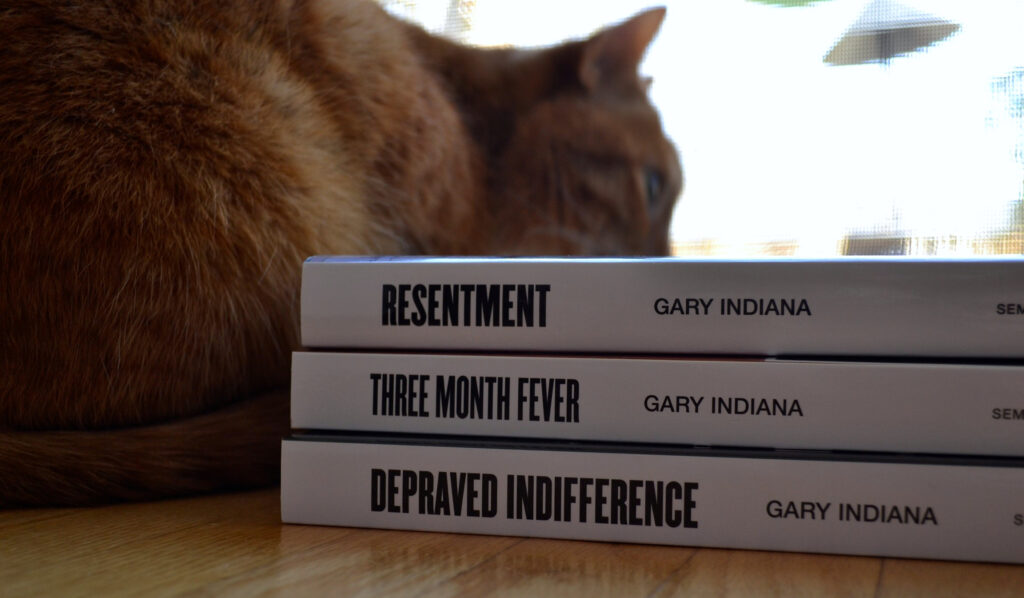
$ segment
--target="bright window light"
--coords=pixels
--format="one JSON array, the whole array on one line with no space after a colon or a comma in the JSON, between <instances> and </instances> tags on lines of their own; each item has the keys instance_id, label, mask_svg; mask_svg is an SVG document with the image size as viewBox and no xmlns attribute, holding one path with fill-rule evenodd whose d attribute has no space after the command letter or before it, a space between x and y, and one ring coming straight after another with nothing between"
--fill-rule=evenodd
<instances>
[{"instance_id":1,"label":"bright window light","mask_svg":"<svg viewBox=\"0 0 1024 598\"><path fill-rule=\"evenodd\" d=\"M1024 252L1024 1L1006 0L669 0L667 19L641 70L654 78L651 95L682 158L687 183L672 225L673 245L677 254L741 256L768 255L825 256L850 254L962 255ZM389 10L468 43L483 45L540 45L583 36L652 5L649 1L490 0L384 1Z\"/></svg>"}]
</instances>

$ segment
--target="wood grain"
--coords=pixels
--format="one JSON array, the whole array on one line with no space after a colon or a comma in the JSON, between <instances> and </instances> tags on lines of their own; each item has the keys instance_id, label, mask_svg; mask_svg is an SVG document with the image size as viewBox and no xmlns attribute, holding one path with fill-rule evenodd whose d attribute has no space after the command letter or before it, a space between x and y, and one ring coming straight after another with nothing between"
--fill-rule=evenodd
<instances>
[{"instance_id":1,"label":"wood grain","mask_svg":"<svg viewBox=\"0 0 1024 598\"><path fill-rule=\"evenodd\" d=\"M811 596L883 597L944 596L1024 596L1024 566L1015 566L653 546L288 525L280 524L278 492L264 491L170 501L79 509L37 509L0 512L0 596L85 596L108 595L157 596L245 596L304 595L445 597L450 596L648 596L652 597Z\"/></svg>"}]
</instances>

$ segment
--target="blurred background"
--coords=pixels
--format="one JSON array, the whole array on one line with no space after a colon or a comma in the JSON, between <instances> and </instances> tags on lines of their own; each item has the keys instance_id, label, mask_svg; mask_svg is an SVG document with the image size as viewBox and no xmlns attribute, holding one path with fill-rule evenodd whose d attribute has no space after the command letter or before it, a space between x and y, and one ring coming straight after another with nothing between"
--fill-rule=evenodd
<instances>
[{"instance_id":1,"label":"blurred background","mask_svg":"<svg viewBox=\"0 0 1024 598\"><path fill-rule=\"evenodd\" d=\"M452 38L472 44L536 46L584 36L652 5L668 6L668 17L640 70L655 79L650 94L682 158L688 184L674 215L672 238L675 254L733 257L779 256L896 255L1024 254L1024 1L1010 0L696 0L580 2L576 0L380 0L388 10Z\"/></svg>"}]
</instances>

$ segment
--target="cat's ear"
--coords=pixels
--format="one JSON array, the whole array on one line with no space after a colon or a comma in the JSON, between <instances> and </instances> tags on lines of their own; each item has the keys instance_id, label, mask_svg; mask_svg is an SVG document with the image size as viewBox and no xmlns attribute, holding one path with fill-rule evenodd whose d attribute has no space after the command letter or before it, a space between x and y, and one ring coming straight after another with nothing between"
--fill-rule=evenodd
<instances>
[{"instance_id":1,"label":"cat's ear","mask_svg":"<svg viewBox=\"0 0 1024 598\"><path fill-rule=\"evenodd\" d=\"M580 80L589 91L618 88L624 85L636 86L638 82L637 69L650 43L658 31L666 13L666 9L662 7L645 11L619 24L599 32L585 42L579 69Z\"/></svg>"}]
</instances>

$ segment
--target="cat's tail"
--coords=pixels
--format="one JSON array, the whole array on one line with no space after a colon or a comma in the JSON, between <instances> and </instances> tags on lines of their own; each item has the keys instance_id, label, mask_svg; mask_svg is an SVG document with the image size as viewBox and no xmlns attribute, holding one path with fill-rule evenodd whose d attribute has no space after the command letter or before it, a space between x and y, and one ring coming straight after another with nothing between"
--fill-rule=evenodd
<instances>
[{"instance_id":1,"label":"cat's tail","mask_svg":"<svg viewBox=\"0 0 1024 598\"><path fill-rule=\"evenodd\" d=\"M279 481L281 439L289 431L288 391L281 390L240 401L213 412L149 426L91 431L0 431L0 506L82 505L131 500L141 500L273 485Z\"/></svg>"}]
</instances>

